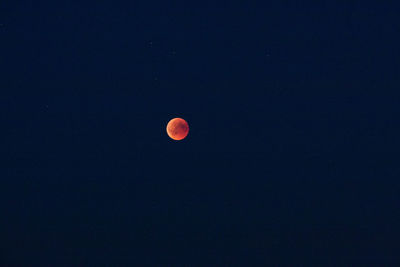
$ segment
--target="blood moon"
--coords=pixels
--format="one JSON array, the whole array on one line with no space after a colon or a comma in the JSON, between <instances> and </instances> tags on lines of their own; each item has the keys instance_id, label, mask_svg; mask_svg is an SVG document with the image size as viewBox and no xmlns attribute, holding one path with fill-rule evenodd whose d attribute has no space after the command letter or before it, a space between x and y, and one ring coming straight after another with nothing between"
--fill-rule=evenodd
<instances>
[{"instance_id":1,"label":"blood moon","mask_svg":"<svg viewBox=\"0 0 400 267\"><path fill-rule=\"evenodd\" d=\"M174 118L169 121L166 128L168 136L174 140L181 140L185 138L188 135L189 129L188 123L183 119L181 118Z\"/></svg>"}]
</instances>

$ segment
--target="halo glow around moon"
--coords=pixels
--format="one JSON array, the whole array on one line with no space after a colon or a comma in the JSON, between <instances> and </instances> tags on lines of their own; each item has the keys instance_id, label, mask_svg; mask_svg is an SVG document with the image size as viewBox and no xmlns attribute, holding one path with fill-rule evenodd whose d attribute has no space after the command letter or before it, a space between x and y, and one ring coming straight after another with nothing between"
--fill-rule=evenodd
<instances>
[{"instance_id":1,"label":"halo glow around moon","mask_svg":"<svg viewBox=\"0 0 400 267\"><path fill-rule=\"evenodd\" d=\"M189 129L188 123L183 119L181 118L175 118L171 120L170 120L166 127L167 133L170 138L174 140L181 140L185 138L188 135Z\"/></svg>"}]
</instances>

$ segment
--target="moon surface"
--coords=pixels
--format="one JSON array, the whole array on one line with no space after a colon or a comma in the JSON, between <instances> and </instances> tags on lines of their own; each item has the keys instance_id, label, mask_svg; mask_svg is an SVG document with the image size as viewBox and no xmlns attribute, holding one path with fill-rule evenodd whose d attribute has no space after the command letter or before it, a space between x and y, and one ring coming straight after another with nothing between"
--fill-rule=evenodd
<instances>
[{"instance_id":1,"label":"moon surface","mask_svg":"<svg viewBox=\"0 0 400 267\"><path fill-rule=\"evenodd\" d=\"M175 140L181 140L185 138L188 134L189 130L189 126L187 122L184 119L180 118L173 118L175 119L171 119L167 125L167 128L166 128L168 136L172 139Z\"/></svg>"}]
</instances>

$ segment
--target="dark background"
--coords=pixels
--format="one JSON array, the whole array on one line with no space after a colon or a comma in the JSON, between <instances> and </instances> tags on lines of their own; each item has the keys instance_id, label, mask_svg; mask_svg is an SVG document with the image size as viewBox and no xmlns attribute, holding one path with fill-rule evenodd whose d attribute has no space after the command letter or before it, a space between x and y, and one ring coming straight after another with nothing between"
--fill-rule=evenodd
<instances>
[{"instance_id":1,"label":"dark background","mask_svg":"<svg viewBox=\"0 0 400 267\"><path fill-rule=\"evenodd\" d=\"M399 263L400 217L399 149L400 145L399 6L388 1L267 1L257 3L231 1L227 3L181 1L94 1L2 1L0 8L0 117L1 121L0 164L0 263L12 265L92 265L141 264L238 265L247 266L265 264L346 264L387 265ZM166 124L172 117L182 117L190 123L190 133L185 140L178 142L169 139L165 131Z\"/></svg>"}]
</instances>

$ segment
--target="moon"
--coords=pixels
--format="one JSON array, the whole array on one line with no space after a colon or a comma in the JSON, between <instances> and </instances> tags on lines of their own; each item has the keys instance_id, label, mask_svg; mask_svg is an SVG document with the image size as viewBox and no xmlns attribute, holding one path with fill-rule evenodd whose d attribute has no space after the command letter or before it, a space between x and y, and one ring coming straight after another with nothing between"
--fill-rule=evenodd
<instances>
[{"instance_id":1,"label":"moon","mask_svg":"<svg viewBox=\"0 0 400 267\"><path fill-rule=\"evenodd\" d=\"M180 118L174 118L169 121L166 128L167 133L170 138L174 140L181 140L185 138L188 134L189 130L189 126L187 122L184 119Z\"/></svg>"}]
</instances>

